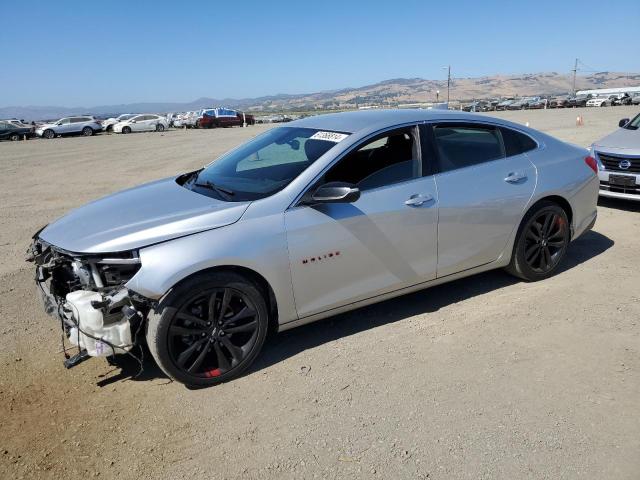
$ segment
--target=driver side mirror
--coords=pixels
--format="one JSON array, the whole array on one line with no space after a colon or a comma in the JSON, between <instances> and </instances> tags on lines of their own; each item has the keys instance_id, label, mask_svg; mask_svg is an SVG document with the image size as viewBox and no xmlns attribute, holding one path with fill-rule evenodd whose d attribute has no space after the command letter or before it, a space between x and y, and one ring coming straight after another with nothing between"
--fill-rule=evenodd
<instances>
[{"instance_id":1,"label":"driver side mirror","mask_svg":"<svg viewBox=\"0 0 640 480\"><path fill-rule=\"evenodd\" d=\"M619 127L624 127L628 122L629 124L629 118L624 118L619 121Z\"/></svg>"},{"instance_id":2,"label":"driver side mirror","mask_svg":"<svg viewBox=\"0 0 640 480\"><path fill-rule=\"evenodd\" d=\"M311 197L314 202L325 203L352 203L357 201L360 197L361 192L359 188L351 183L343 182L329 182L319 187Z\"/></svg>"}]
</instances>

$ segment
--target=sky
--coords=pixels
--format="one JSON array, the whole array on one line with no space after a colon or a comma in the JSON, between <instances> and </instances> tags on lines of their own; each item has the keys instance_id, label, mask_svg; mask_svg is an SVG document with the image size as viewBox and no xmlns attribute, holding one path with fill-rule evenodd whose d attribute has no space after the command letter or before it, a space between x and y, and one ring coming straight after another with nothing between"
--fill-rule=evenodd
<instances>
[{"instance_id":1,"label":"sky","mask_svg":"<svg viewBox=\"0 0 640 480\"><path fill-rule=\"evenodd\" d=\"M3 47L0 62L0 106L94 106L141 102L187 102L202 97L223 98L243 98L282 93L305 93L365 85L392 78L446 79L445 65L450 65L454 78L499 74L535 73L544 71L569 72L576 57L581 58L583 74L598 71L640 72L640 59L634 39L640 25L640 0L472 1L461 0L439 1L347 1L229 0L213 1L115 0L99 2L26 0L13 2L0 13L0 43Z\"/></svg>"}]
</instances>

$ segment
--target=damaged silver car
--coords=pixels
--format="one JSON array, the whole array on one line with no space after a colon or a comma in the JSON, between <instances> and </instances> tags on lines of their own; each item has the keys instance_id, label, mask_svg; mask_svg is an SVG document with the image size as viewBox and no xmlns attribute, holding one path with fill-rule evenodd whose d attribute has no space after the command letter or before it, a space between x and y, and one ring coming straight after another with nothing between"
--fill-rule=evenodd
<instances>
[{"instance_id":1,"label":"damaged silver car","mask_svg":"<svg viewBox=\"0 0 640 480\"><path fill-rule=\"evenodd\" d=\"M73 211L36 233L28 255L37 267L36 281L48 312L60 322L65 340L76 346L79 353L65 361L69 367L89 357L131 354L134 347L146 342L157 363L169 377L189 385L211 385L236 377L255 360L269 331L280 331L399 295L500 267L527 281L543 280L557 272L570 242L591 228L595 221L598 183L596 162L587 151L528 128L502 120L460 112L436 110L381 110L314 116L269 130L201 169L119 192Z\"/></svg>"}]
</instances>

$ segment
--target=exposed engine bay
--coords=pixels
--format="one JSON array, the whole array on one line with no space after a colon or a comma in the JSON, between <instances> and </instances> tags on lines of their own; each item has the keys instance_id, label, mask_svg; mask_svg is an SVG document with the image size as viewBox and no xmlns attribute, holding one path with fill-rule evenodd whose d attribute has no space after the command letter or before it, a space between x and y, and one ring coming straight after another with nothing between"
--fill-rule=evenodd
<instances>
[{"instance_id":1,"label":"exposed engine bay","mask_svg":"<svg viewBox=\"0 0 640 480\"><path fill-rule=\"evenodd\" d=\"M119 354L130 354L141 364L140 359L130 352L138 343L145 319L153 302L127 289L125 285L141 267L137 251L98 255L66 252L35 237L27 253L27 260L36 264L36 283L43 299L45 311L60 321L63 335L62 340L66 359L65 366L71 368L89 357L109 357ZM77 348L77 353L70 357L64 345L66 341Z\"/></svg>"}]
</instances>

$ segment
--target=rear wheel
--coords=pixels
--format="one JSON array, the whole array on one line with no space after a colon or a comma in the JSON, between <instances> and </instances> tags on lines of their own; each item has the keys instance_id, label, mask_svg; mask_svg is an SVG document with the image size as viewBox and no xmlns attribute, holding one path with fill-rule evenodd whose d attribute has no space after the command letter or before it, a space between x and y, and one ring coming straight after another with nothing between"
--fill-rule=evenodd
<instances>
[{"instance_id":1,"label":"rear wheel","mask_svg":"<svg viewBox=\"0 0 640 480\"><path fill-rule=\"evenodd\" d=\"M131 133L131 128L128 126L126 126L122 128L122 132L123 134L127 134Z\"/></svg>"},{"instance_id":2,"label":"rear wheel","mask_svg":"<svg viewBox=\"0 0 640 480\"><path fill-rule=\"evenodd\" d=\"M157 124L156 127L156 131L159 132L163 132L165 130L164 125L160 124Z\"/></svg>"},{"instance_id":3,"label":"rear wheel","mask_svg":"<svg viewBox=\"0 0 640 480\"><path fill-rule=\"evenodd\" d=\"M150 313L147 331L147 343L160 368L170 377L184 384L198 386L211 386L231 379L242 373L254 360L262 348L268 328L268 312L264 296L259 287L242 276L231 272L215 272L198 275L178 285L162 303L157 311Z\"/></svg>"},{"instance_id":4,"label":"rear wheel","mask_svg":"<svg viewBox=\"0 0 640 480\"><path fill-rule=\"evenodd\" d=\"M88 127L84 127L81 132L83 136L91 136L95 133L94 132L92 128L87 126Z\"/></svg>"},{"instance_id":5,"label":"rear wheel","mask_svg":"<svg viewBox=\"0 0 640 480\"><path fill-rule=\"evenodd\" d=\"M529 211L523 220L518 232L510 264L507 268L508 272L527 281L535 281L547 278L554 274L565 255L570 238L570 231L568 218L566 212L558 205L549 201L543 201Z\"/></svg>"},{"instance_id":6,"label":"rear wheel","mask_svg":"<svg viewBox=\"0 0 640 480\"><path fill-rule=\"evenodd\" d=\"M11 141L18 141L20 137L19 136L17 133L14 133L10 135L9 138Z\"/></svg>"}]
</instances>

